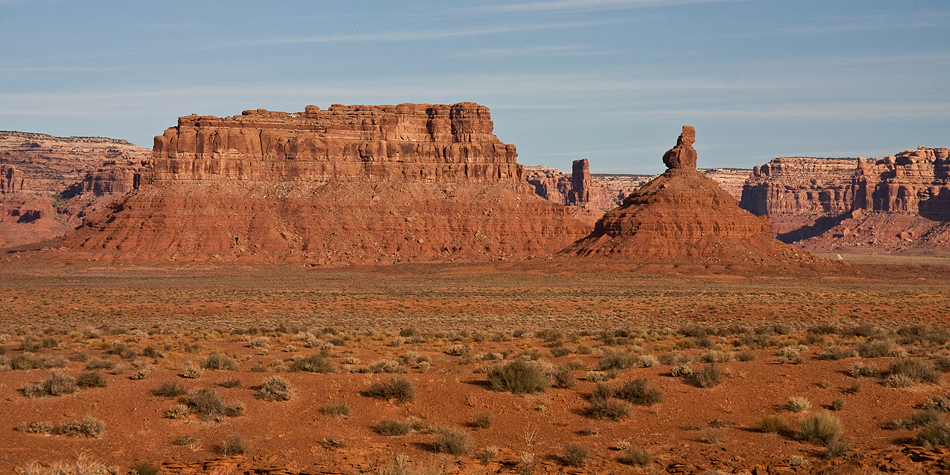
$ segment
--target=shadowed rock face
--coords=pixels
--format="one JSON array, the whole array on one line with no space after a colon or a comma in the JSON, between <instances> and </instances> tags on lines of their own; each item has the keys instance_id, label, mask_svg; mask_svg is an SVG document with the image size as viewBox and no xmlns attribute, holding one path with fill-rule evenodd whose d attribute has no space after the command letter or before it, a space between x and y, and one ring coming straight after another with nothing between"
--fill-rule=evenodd
<instances>
[{"instance_id":1,"label":"shadowed rock face","mask_svg":"<svg viewBox=\"0 0 950 475\"><path fill-rule=\"evenodd\" d=\"M615 256L674 263L738 263L779 265L813 260L810 256L780 242L773 238L766 218L755 216L739 207L737 200L719 187L717 183L696 169L696 152L692 147L695 135L692 127L685 126L676 146L663 156L668 170L626 198L619 207L606 213L596 224L593 232L566 249L566 253L588 256Z\"/></svg>"},{"instance_id":2,"label":"shadowed rock face","mask_svg":"<svg viewBox=\"0 0 950 475\"><path fill-rule=\"evenodd\" d=\"M233 117L187 116L155 139L151 168L139 189L114 205L110 213L91 218L84 227L66 237L65 246L94 255L119 259L146 259L303 261L319 264L447 260L542 255L556 251L588 232L590 228L570 217L563 208L535 196L524 179L524 167L516 162L516 147L500 142L493 133L489 109L470 102L452 105L404 104L393 106L333 106L327 111L308 105L305 112L291 113L254 110Z\"/></svg>"}]
</instances>

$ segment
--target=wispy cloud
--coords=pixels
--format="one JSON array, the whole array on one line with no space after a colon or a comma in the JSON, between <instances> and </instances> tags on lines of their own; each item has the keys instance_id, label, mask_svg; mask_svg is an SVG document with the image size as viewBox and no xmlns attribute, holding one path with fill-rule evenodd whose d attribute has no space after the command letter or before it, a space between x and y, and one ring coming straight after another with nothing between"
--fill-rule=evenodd
<instances>
[{"instance_id":1,"label":"wispy cloud","mask_svg":"<svg viewBox=\"0 0 950 475\"><path fill-rule=\"evenodd\" d=\"M657 117L666 116L752 120L799 119L816 120L835 120L915 119L928 116L936 120L950 120L950 102L940 102L898 101L893 102L828 103L786 104L780 103L734 107L727 106L686 109L672 109L630 110L611 113L620 116Z\"/></svg>"},{"instance_id":2,"label":"wispy cloud","mask_svg":"<svg viewBox=\"0 0 950 475\"><path fill-rule=\"evenodd\" d=\"M615 23L614 21L598 21L594 22L574 22L527 24L481 27L441 29L427 29L401 30L386 32L375 32L298 37L268 38L256 39L242 42L238 44L251 45L273 45L321 43L370 42L405 42L422 41L512 33L558 29L580 28L605 25Z\"/></svg>"},{"instance_id":3,"label":"wispy cloud","mask_svg":"<svg viewBox=\"0 0 950 475\"><path fill-rule=\"evenodd\" d=\"M481 59L490 58L500 58L523 57L527 56L534 57L557 57L580 56L590 56L614 54L614 51L601 51L587 45L571 45L555 46L535 46L516 48L488 48L459 53L455 57L466 58L477 58Z\"/></svg>"},{"instance_id":4,"label":"wispy cloud","mask_svg":"<svg viewBox=\"0 0 950 475\"><path fill-rule=\"evenodd\" d=\"M590 11L628 9L650 7L705 3L745 1L750 0L557 0L555 1L544 1L475 7L469 10L478 13L533 13L563 11Z\"/></svg>"}]
</instances>

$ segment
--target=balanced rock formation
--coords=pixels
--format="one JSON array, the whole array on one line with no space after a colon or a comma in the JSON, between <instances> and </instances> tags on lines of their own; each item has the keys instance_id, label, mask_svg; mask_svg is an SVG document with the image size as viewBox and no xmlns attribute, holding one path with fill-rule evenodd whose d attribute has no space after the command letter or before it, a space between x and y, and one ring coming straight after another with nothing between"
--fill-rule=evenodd
<instances>
[{"instance_id":1,"label":"balanced rock formation","mask_svg":"<svg viewBox=\"0 0 950 475\"><path fill-rule=\"evenodd\" d=\"M151 166L138 189L64 239L66 246L99 257L125 259L211 259L293 260L315 263L390 262L416 260L482 259L509 256L531 256L552 253L587 233L590 228L571 218L563 208L536 197L527 183L514 146L500 142L494 134L489 109L471 102L451 105L405 104L390 106L331 106L327 111L308 105L304 112L292 113L252 110L235 117L187 116L155 139Z\"/></svg>"},{"instance_id":2,"label":"balanced rock formation","mask_svg":"<svg viewBox=\"0 0 950 475\"><path fill-rule=\"evenodd\" d=\"M136 179L150 155L149 151L126 141L99 137L58 137L34 133L0 131L0 247L21 246L57 237L81 224L83 216L105 208L110 203L134 188Z\"/></svg>"},{"instance_id":3,"label":"balanced rock formation","mask_svg":"<svg viewBox=\"0 0 950 475\"><path fill-rule=\"evenodd\" d=\"M692 127L685 125L676 145L663 156L667 171L627 197L619 207L608 212L597 222L592 233L565 249L565 253L587 256L611 256L636 259L645 262L715 265L743 264L777 266L814 260L810 256L775 239L772 235L766 218L755 216L739 207L736 200L696 168L695 133Z\"/></svg>"}]
</instances>

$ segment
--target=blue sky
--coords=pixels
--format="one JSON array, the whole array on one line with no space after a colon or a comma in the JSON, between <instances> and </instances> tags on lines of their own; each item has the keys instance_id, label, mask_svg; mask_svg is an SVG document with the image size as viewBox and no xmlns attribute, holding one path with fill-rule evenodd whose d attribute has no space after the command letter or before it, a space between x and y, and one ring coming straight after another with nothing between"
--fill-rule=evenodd
<instances>
[{"instance_id":1,"label":"blue sky","mask_svg":"<svg viewBox=\"0 0 950 475\"><path fill-rule=\"evenodd\" d=\"M185 1L142 2L114 1L0 0L0 129L65 135L92 135L123 138L146 147L181 115L235 115L246 109L302 111L305 105L478 102L491 108L497 137L518 147L520 163L570 170L571 160L589 158L594 173L650 173L662 171L661 154L673 145L683 123L696 126L700 167L750 167L783 155L880 157L920 145L950 147L950 1L807 0L493 0L477 2L425 1Z\"/></svg>"}]
</instances>

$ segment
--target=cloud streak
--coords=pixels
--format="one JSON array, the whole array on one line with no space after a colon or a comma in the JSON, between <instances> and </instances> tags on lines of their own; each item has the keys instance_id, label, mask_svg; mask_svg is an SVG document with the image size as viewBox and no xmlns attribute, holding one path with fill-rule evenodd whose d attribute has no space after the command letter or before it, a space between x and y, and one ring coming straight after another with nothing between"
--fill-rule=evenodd
<instances>
[{"instance_id":1,"label":"cloud streak","mask_svg":"<svg viewBox=\"0 0 950 475\"><path fill-rule=\"evenodd\" d=\"M535 13L565 11L595 11L629 9L650 7L671 6L690 4L747 1L751 0L560 0L556 1L545 1L476 7L469 10L478 13Z\"/></svg>"}]
</instances>

